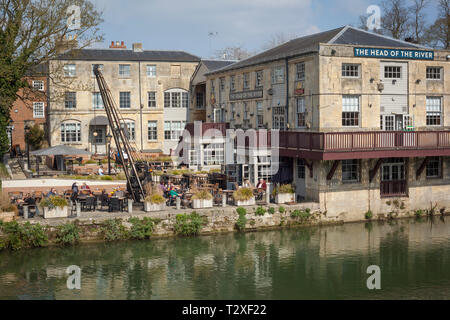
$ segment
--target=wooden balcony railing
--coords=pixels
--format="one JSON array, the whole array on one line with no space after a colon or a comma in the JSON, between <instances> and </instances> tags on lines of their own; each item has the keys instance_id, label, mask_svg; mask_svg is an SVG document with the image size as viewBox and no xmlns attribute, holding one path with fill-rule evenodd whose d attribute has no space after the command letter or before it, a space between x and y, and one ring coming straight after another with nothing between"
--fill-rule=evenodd
<instances>
[{"instance_id":1,"label":"wooden balcony railing","mask_svg":"<svg viewBox=\"0 0 450 320\"><path fill-rule=\"evenodd\" d=\"M394 150L421 149L450 149L450 131L424 131L406 132L377 131L373 132L337 132L325 133L303 132L280 132L280 148L295 149L313 151L334 152L371 151Z\"/></svg>"},{"instance_id":2,"label":"wooden balcony railing","mask_svg":"<svg viewBox=\"0 0 450 320\"><path fill-rule=\"evenodd\" d=\"M398 181L381 181L380 184L380 196L383 197L392 197L407 196L407 184L406 180L400 180Z\"/></svg>"}]
</instances>

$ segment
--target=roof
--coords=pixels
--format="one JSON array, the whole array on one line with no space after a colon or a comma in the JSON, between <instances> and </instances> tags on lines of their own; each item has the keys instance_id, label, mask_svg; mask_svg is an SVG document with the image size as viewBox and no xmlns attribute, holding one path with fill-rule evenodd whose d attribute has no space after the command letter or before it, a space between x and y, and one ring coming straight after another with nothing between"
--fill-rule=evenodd
<instances>
[{"instance_id":1,"label":"roof","mask_svg":"<svg viewBox=\"0 0 450 320\"><path fill-rule=\"evenodd\" d=\"M59 146L55 146L45 149L38 150L36 151L30 152L31 155L38 156L43 156L64 155L91 155L92 153L88 151L77 149L69 146L63 145L57 145Z\"/></svg>"},{"instance_id":2,"label":"roof","mask_svg":"<svg viewBox=\"0 0 450 320\"><path fill-rule=\"evenodd\" d=\"M237 62L237 60L203 60L202 58L201 62L206 66L209 71L213 71L227 66Z\"/></svg>"},{"instance_id":3,"label":"roof","mask_svg":"<svg viewBox=\"0 0 450 320\"><path fill-rule=\"evenodd\" d=\"M134 52L133 50L119 49L78 49L61 54L56 60L77 60L100 61L152 61L185 62L199 62L201 58L183 51L168 51L146 50L139 52Z\"/></svg>"},{"instance_id":4,"label":"roof","mask_svg":"<svg viewBox=\"0 0 450 320\"><path fill-rule=\"evenodd\" d=\"M417 44L412 43L373 33L350 26L345 26L339 28L294 39L271 49L262 52L254 56L208 73L207 74L212 74L246 67L287 58L313 52L318 52L320 43L331 44L356 45L369 46L408 48L425 48Z\"/></svg>"}]
</instances>

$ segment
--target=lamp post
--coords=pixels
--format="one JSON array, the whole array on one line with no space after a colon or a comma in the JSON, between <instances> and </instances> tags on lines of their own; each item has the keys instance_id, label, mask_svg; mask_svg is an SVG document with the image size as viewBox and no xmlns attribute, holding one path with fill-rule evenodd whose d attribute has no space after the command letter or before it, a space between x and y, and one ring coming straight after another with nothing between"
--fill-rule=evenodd
<instances>
[{"instance_id":1,"label":"lamp post","mask_svg":"<svg viewBox=\"0 0 450 320\"><path fill-rule=\"evenodd\" d=\"M28 134L30 130L29 124L25 126L25 131L26 135L25 136L26 144L27 158L27 162L28 170L30 170L30 152L29 147Z\"/></svg>"},{"instance_id":2,"label":"lamp post","mask_svg":"<svg viewBox=\"0 0 450 320\"><path fill-rule=\"evenodd\" d=\"M108 163L108 175L111 175L111 142L112 136L109 132L106 136L107 143L108 149L107 147Z\"/></svg>"},{"instance_id":3,"label":"lamp post","mask_svg":"<svg viewBox=\"0 0 450 320\"><path fill-rule=\"evenodd\" d=\"M10 154L11 158L12 158L14 154L13 145L13 133L14 127L13 122L14 124L13 120L10 120L9 131L10 137L9 135L10 139Z\"/></svg>"}]
</instances>

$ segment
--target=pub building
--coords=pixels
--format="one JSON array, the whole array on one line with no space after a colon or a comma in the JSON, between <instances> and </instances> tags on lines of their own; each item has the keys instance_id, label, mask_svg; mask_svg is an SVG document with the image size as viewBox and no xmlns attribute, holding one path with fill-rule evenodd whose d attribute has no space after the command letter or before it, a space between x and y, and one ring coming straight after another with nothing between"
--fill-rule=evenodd
<instances>
[{"instance_id":1,"label":"pub building","mask_svg":"<svg viewBox=\"0 0 450 320\"><path fill-rule=\"evenodd\" d=\"M318 201L322 211L326 211L328 217L359 218L370 209L374 214L392 211L392 203L402 203L406 210L428 209L430 205L450 208L450 51L436 50L358 29L350 26L340 28L295 39L274 48L206 74L206 123L202 124L205 129L215 127L225 133L226 128L279 130L279 142L278 157L271 159L271 154L253 152L244 165L226 165L229 177L240 183L248 178L254 185L261 177L273 183L292 183L295 187L297 201ZM202 145L201 157L211 156L218 163L223 163L224 145L209 142ZM273 176L268 169L274 160L278 160L279 171ZM186 127L192 129L193 123ZM202 165L208 162L196 162Z\"/></svg>"}]
</instances>

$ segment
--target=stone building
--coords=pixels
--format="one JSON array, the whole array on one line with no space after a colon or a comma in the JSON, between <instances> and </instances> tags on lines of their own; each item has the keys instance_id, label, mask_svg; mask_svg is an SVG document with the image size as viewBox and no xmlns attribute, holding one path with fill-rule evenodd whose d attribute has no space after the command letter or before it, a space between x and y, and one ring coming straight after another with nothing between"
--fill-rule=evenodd
<instances>
[{"instance_id":1,"label":"stone building","mask_svg":"<svg viewBox=\"0 0 450 320\"><path fill-rule=\"evenodd\" d=\"M48 82L48 65L40 65L27 73L25 78L28 83L29 87L20 89L16 96L20 97L13 104L10 114L11 118L10 125L7 132L12 146L19 146L22 151L26 149L26 144L25 140L26 128L30 128L37 124L45 131L47 131L47 126L46 122L47 114L48 96L47 92L48 88L47 84Z\"/></svg>"},{"instance_id":2,"label":"stone building","mask_svg":"<svg viewBox=\"0 0 450 320\"><path fill-rule=\"evenodd\" d=\"M181 51L167 51L143 50L141 43L134 43L131 51L122 43L112 43L109 49L83 49L64 53L50 63L50 72L53 76L50 86L50 106L49 111L50 145L66 144L100 154L106 154L106 137L109 132L109 127L103 103L93 71L93 65L99 64L117 106L124 120L124 126L130 140L137 150L144 152L169 154L175 147L186 122L189 102L189 85L190 79L200 59L194 55Z\"/></svg>"},{"instance_id":3,"label":"stone building","mask_svg":"<svg viewBox=\"0 0 450 320\"><path fill-rule=\"evenodd\" d=\"M237 180L250 179L254 184L260 176L268 177L264 167L278 159L279 172L267 178L277 183L291 183L295 185L297 198L320 202L321 209L331 216L342 214L361 215L368 210L385 213L392 211L392 198L401 199L406 207L412 210L428 208L436 203L441 207L450 206L450 88L450 51L434 50L417 45L368 32L348 26L296 39L221 69L206 74L206 117L216 122L228 122L231 128L279 129L279 157L272 159L257 155L254 164L238 165Z\"/></svg>"}]
</instances>

